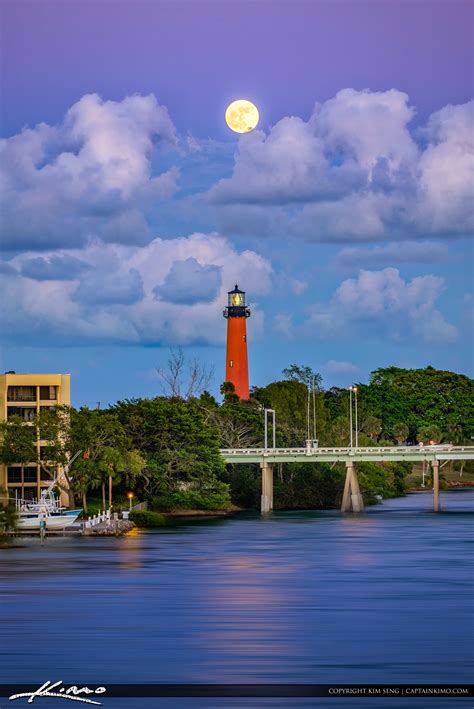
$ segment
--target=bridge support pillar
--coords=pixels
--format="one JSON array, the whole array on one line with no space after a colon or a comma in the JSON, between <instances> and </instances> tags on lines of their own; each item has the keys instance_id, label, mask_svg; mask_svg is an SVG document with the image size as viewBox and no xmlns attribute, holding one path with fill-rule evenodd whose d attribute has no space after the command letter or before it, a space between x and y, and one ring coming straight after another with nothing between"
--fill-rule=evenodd
<instances>
[{"instance_id":1,"label":"bridge support pillar","mask_svg":"<svg viewBox=\"0 0 474 709\"><path fill-rule=\"evenodd\" d=\"M433 481L433 512L440 512L439 497L439 460L433 460L431 464L432 465Z\"/></svg>"},{"instance_id":2,"label":"bridge support pillar","mask_svg":"<svg viewBox=\"0 0 474 709\"><path fill-rule=\"evenodd\" d=\"M353 461L348 461L346 464L346 476L342 501L341 508L341 512L349 512L347 511L359 512L363 511L364 507L362 495L360 491L359 483L356 468Z\"/></svg>"},{"instance_id":3,"label":"bridge support pillar","mask_svg":"<svg viewBox=\"0 0 474 709\"><path fill-rule=\"evenodd\" d=\"M262 475L262 484L261 507L262 514L271 512L273 509L273 465L265 461L260 464Z\"/></svg>"}]
</instances>

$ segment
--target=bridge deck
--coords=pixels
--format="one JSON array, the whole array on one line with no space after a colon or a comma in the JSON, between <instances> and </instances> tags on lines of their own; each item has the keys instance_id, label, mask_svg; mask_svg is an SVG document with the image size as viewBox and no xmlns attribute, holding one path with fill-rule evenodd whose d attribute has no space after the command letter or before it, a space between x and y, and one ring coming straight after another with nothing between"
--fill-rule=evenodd
<instances>
[{"instance_id":1,"label":"bridge deck","mask_svg":"<svg viewBox=\"0 0 474 709\"><path fill-rule=\"evenodd\" d=\"M465 446L438 445L421 447L409 446L351 448L346 447L332 448L281 448L221 449L221 453L227 463L250 463L313 462L345 462L354 461L374 462L407 461L411 462L457 460L474 460L474 446Z\"/></svg>"}]
</instances>

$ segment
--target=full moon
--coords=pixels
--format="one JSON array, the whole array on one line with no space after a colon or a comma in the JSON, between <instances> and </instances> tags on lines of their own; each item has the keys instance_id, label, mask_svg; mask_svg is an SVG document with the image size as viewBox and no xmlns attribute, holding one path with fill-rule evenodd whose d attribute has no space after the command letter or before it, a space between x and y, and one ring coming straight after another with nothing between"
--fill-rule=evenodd
<instances>
[{"instance_id":1,"label":"full moon","mask_svg":"<svg viewBox=\"0 0 474 709\"><path fill-rule=\"evenodd\" d=\"M257 107L250 101L243 99L239 99L232 102L226 109L225 118L227 124L230 129L238 133L247 133L253 130L257 126L259 119L259 113Z\"/></svg>"}]
</instances>

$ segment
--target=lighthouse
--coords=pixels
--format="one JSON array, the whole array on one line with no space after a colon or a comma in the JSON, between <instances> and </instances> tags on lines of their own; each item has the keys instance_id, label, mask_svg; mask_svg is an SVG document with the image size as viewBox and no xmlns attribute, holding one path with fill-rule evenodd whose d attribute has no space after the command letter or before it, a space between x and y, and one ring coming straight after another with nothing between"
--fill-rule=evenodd
<instances>
[{"instance_id":1,"label":"lighthouse","mask_svg":"<svg viewBox=\"0 0 474 709\"><path fill-rule=\"evenodd\" d=\"M223 313L227 321L226 371L226 380L234 384L236 393L240 399L249 400L249 386L246 321L250 314L250 310L245 303L245 292L240 290L236 284L234 289L228 292L228 304Z\"/></svg>"}]
</instances>

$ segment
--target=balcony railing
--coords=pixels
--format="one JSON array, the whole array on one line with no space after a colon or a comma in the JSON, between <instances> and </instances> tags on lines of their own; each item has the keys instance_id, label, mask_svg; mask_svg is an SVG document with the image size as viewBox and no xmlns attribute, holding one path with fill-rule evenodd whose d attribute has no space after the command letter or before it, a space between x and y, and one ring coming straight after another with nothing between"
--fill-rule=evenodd
<instances>
[{"instance_id":1,"label":"balcony railing","mask_svg":"<svg viewBox=\"0 0 474 709\"><path fill-rule=\"evenodd\" d=\"M7 394L7 401L16 402L36 402L36 387L24 386L26 387L15 387L9 386Z\"/></svg>"}]
</instances>

